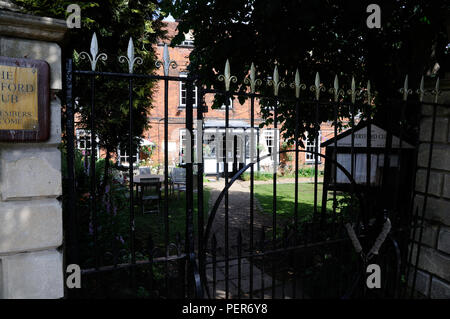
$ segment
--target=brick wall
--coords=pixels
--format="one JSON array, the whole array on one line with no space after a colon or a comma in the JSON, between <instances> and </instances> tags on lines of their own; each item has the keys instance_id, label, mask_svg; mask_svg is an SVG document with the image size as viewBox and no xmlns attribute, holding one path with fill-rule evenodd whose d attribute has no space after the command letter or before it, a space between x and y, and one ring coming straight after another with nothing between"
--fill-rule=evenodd
<instances>
[{"instance_id":1,"label":"brick wall","mask_svg":"<svg viewBox=\"0 0 450 319\"><path fill-rule=\"evenodd\" d=\"M185 128L185 108L180 106L180 83L175 81L170 81L168 91L168 111L169 123L168 136L169 150L169 166L179 162L180 146L180 129ZM155 88L153 96L153 102L154 108L150 111L149 120L150 128L142 135L157 145L152 160L156 163L164 163L164 82L160 80ZM170 69L169 74L173 76L179 76L186 73L186 69L189 62L189 55L193 47L181 46L173 47L169 47L169 53L170 59L175 61L178 66L176 69ZM250 101L248 100L242 105L235 99L229 113L230 120L241 120L250 124ZM204 114L204 120L223 120L225 117L225 110L211 108L213 100L213 95L209 94L205 96L205 102L208 107L208 112ZM321 142L325 141L329 138L333 137L333 127L328 123L321 124L322 136ZM257 99L255 102L255 126L263 122L260 112L260 107ZM167 25L169 39L176 34L177 22L168 22ZM155 47L159 60L162 60L163 48L164 44L161 42ZM299 157L301 166L305 165L305 154L301 153ZM196 110L194 107L194 120L196 117ZM162 69L157 74L163 75ZM293 159L289 164L294 165ZM264 142L260 136L260 143ZM283 142L282 137L280 142Z\"/></svg>"}]
</instances>

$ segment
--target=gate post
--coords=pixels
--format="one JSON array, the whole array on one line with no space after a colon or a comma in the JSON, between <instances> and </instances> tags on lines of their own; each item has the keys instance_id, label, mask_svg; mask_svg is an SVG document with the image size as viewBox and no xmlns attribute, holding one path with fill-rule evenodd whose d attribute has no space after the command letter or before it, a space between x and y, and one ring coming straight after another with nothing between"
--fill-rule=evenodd
<instances>
[{"instance_id":1,"label":"gate post","mask_svg":"<svg viewBox=\"0 0 450 319\"><path fill-rule=\"evenodd\" d=\"M62 88L61 48L57 43L62 40L67 29L65 21L28 15L10 11L12 7L7 3L0 5L0 56L47 61L49 66L50 118L49 140L41 142L0 142L0 298L60 298L64 296L63 256L59 248L63 242L62 209L59 198L62 194L61 161L61 153L58 147L61 142L61 103L56 95ZM5 125L1 123L2 116L0 114L0 130L5 130ZM39 91L38 98L45 94ZM37 82L39 90L42 82Z\"/></svg>"},{"instance_id":2,"label":"gate post","mask_svg":"<svg viewBox=\"0 0 450 319\"><path fill-rule=\"evenodd\" d=\"M412 246L410 246L411 266L408 283L411 288L427 297L440 299L445 298L450 298L450 242L450 134L450 74L447 73L440 81L439 89L440 93L437 100L440 105L429 104L436 101L436 97L434 93L425 98L421 110L420 130L415 191L415 200L414 209L418 211L417 227L412 235ZM427 89L435 89L435 84L431 82Z\"/></svg>"}]
</instances>

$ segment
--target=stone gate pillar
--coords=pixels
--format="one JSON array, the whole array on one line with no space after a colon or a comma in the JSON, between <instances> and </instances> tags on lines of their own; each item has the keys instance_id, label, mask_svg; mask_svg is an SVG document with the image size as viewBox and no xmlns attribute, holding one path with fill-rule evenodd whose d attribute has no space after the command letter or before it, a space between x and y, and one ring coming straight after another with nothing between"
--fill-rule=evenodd
<instances>
[{"instance_id":1,"label":"stone gate pillar","mask_svg":"<svg viewBox=\"0 0 450 319\"><path fill-rule=\"evenodd\" d=\"M437 106L436 115L428 191L426 193L426 180L428 164L430 153L433 112L433 105L424 104L421 111L420 134L420 141L418 159L418 170L416 176L416 193L415 204L421 217L426 195L427 199L424 215L424 224L423 233L420 244L420 252L418 262L415 289L426 297L444 299L450 298L450 106ZM440 87L441 93L438 102L442 104L450 104L450 74L446 74L440 81ZM412 263L415 264L420 232L416 231L413 249ZM434 96L427 96L427 102L434 102ZM410 285L412 285L413 272L409 275ZM430 83L429 89L434 88L434 83Z\"/></svg>"},{"instance_id":2,"label":"stone gate pillar","mask_svg":"<svg viewBox=\"0 0 450 319\"><path fill-rule=\"evenodd\" d=\"M0 142L0 298L60 298L64 296L63 256L61 247L63 239L62 210L60 199L62 192L61 163L61 153L58 148L61 142L61 101L55 96L62 88L62 75L61 48L57 43L63 39L66 29L65 21L22 14L17 12L6 2L1 2L0 7L0 56L18 58L23 58L46 61L50 67L50 138L43 142L20 143Z\"/></svg>"}]
</instances>

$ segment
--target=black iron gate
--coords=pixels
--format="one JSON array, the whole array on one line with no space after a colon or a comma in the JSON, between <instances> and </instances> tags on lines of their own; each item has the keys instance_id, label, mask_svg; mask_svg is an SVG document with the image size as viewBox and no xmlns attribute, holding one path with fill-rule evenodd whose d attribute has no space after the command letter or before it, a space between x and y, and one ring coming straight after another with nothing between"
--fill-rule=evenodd
<instances>
[{"instance_id":1,"label":"black iron gate","mask_svg":"<svg viewBox=\"0 0 450 319\"><path fill-rule=\"evenodd\" d=\"M158 63L164 67L164 75L133 74L133 67L140 59L134 57L132 45L127 58L129 73L96 72L96 60L107 57L99 53L95 41L89 57L92 67L90 71L74 70L72 59L66 63L66 120L65 143L67 168L64 182L65 240L66 264L79 264L82 270L82 289L68 291L67 296L95 297L240 298L316 298L401 297L405 291L408 259L408 247L411 228L417 221L412 214L415 164L416 154L406 159L401 144L417 145L417 130L418 116L406 118L405 109L418 108L410 114L419 114L418 107L423 100L408 101L409 89L405 80L403 100L385 102L383 107L399 117L387 117L382 124L386 134L384 147L376 150L372 147L372 134L367 134L366 147L355 150L355 134L357 126L364 124L367 132L372 132L375 115L370 83L364 88L356 88L354 79L346 92L341 89L336 76L334 86L327 91L317 75L310 89L315 95L312 99L302 92L307 86L301 83L298 72L292 85L295 95L279 96L279 89L286 85L279 78L277 67L268 85L274 86L273 96L264 96L257 93L258 80L253 65L245 82L251 89L246 93L230 91L230 83L238 80L231 75L228 60L223 75L218 77L225 82L225 90L203 88L194 77L169 76L169 69L174 66L165 47L164 60ZM291 218L281 218L277 212L277 173L278 161L273 154L271 223L258 228L255 222L255 193L255 167L265 158L258 155L236 172L230 173L226 162L224 166L224 187L208 212L204 211L204 165L201 154L195 154L194 132L203 121L205 107L204 97L208 94L223 95L225 103L224 121L226 130L230 128L229 99L242 97L250 101L250 127L255 128L255 103L259 102L271 109L274 130L279 129L278 110L289 102L296 107L292 149L276 150L275 154L294 153L294 200ZM164 97L164 157L162 191L162 210L157 219L161 226L158 234L148 233L136 239L138 197L134 176L136 145L133 122L134 89L141 81L162 81ZM109 81L120 81L128 84L128 117L129 133L127 137L128 168L116 167L126 179L118 183L113 180L102 190L98 185L106 176L98 172L97 143L95 110L105 102L96 100L96 86ZM168 146L168 119L169 85L183 81L187 87L185 125L190 152L183 166L186 171L186 192L182 202L184 216L174 215L170 189ZM230 189L245 171L249 173L248 219L240 221L243 226L230 234L229 221L235 211L230 210ZM310 216L300 213L303 204L299 200L303 185L299 180L299 156L306 152L314 156L313 199ZM90 134L85 154L80 154L75 145L76 118L80 107L90 108L87 130ZM325 155L321 153L319 136L321 112L333 112L334 141ZM338 128L343 121L345 116L351 141L347 149L351 159L349 168L338 160ZM382 289L368 289L366 285L366 269L369 264L378 264L383 272ZM314 150L301 150L304 126L298 118L301 113L310 114L307 129L310 141L314 141ZM349 180L346 189L330 188L326 178L335 179L338 170ZM382 169L376 187L372 179L372 156L382 157ZM363 154L366 160L364 181L357 181L356 154ZM325 179L321 186L319 172L319 158L330 164L334 171L325 169ZM184 232L174 232L169 228L173 217L184 221ZM194 127L193 89L196 84L199 97L196 110L197 127ZM223 227L220 231L220 240L213 226L222 208ZM81 99L76 85L85 79L84 88L90 92ZM223 147L222 160L229 158L227 147ZM196 145L203 145L203 136L199 134ZM223 145L227 145L228 135L224 134ZM319 207L320 193L325 194ZM389 164L395 157L396 165Z\"/></svg>"},{"instance_id":2,"label":"black iron gate","mask_svg":"<svg viewBox=\"0 0 450 319\"><path fill-rule=\"evenodd\" d=\"M164 76L133 74L134 64L143 61L134 57L134 51L131 39L128 51L128 57L120 57L120 62L128 62L129 73L96 72L96 64L99 59L107 60L105 54L98 54L97 40L95 34L91 46L91 55L83 53L90 61L93 68L89 71L73 70L73 60L68 60L66 66L66 152L67 170L65 177L65 238L66 264L76 264L80 266L84 285L81 290L68 291L68 296L99 297L162 297L177 298L189 296L200 298L203 294L198 273L198 258L194 249L193 220L193 163L186 163L185 228L184 240L179 232L169 239L169 189L168 152L168 93L169 83L184 81L188 89L185 121L187 130L192 132L193 118L192 94L193 78L169 76L169 68L177 65L168 59L157 63L164 66ZM163 247L155 243L151 234L136 248L136 215L139 198L135 181L136 142L133 135L133 107L136 81L162 81L164 88L164 108L165 112L164 131L164 148L163 209L161 216L162 229L161 234ZM128 84L128 119L129 131L125 151L128 155L128 168L116 167L124 178L118 185L116 180L112 179L102 192L98 186L103 177L96 169L99 157L97 146L95 108L101 108L104 101L96 101L96 87L99 83L118 80ZM90 133L84 145L91 144L81 155L75 146L75 133L77 125ZM89 80L90 99L82 100L74 89L77 81ZM88 126L75 122L77 109L81 107L90 107ZM79 169L80 162L84 164L85 168ZM128 225L124 232L124 222Z\"/></svg>"}]
</instances>

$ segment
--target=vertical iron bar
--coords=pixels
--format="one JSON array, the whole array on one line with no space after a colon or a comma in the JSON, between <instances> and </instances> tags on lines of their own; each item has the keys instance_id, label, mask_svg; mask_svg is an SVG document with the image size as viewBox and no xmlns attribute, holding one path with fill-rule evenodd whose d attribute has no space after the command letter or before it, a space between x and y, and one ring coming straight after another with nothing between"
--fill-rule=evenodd
<instances>
[{"instance_id":1,"label":"vertical iron bar","mask_svg":"<svg viewBox=\"0 0 450 319\"><path fill-rule=\"evenodd\" d=\"M264 268L264 263L265 239L265 230L264 225L261 230L261 267L260 271L261 275L261 299L264 299L264 292L265 288L264 279L264 272L265 266Z\"/></svg>"},{"instance_id":2,"label":"vertical iron bar","mask_svg":"<svg viewBox=\"0 0 450 319\"><path fill-rule=\"evenodd\" d=\"M419 207L416 207L411 227L412 227L412 232L410 232L411 238L410 236L411 246L409 250L409 255L406 266L407 268L406 272L405 281L404 295L406 295L410 273L410 268L413 267L407 264L412 261L413 257L412 258L413 252L413 248L416 235L418 219L419 211Z\"/></svg>"},{"instance_id":3,"label":"vertical iron bar","mask_svg":"<svg viewBox=\"0 0 450 319\"><path fill-rule=\"evenodd\" d=\"M131 262L132 265L131 270L131 278L132 288L135 289L135 283L136 275L134 266L136 262L135 243L135 227L134 204L134 190L133 192L134 187L133 170L134 163L133 154L134 154L133 139L133 80L131 77L129 80L129 167L130 183L129 187L130 195L130 240Z\"/></svg>"},{"instance_id":4,"label":"vertical iron bar","mask_svg":"<svg viewBox=\"0 0 450 319\"><path fill-rule=\"evenodd\" d=\"M194 239L193 216L193 134L193 79L189 75L186 79L186 130L190 133L186 135L191 139L186 143L190 149L190 158L186 158L186 247L188 267L188 280L189 288L193 287L190 284L194 278L193 268L191 264L189 256L194 252Z\"/></svg>"},{"instance_id":5,"label":"vertical iron bar","mask_svg":"<svg viewBox=\"0 0 450 319\"><path fill-rule=\"evenodd\" d=\"M73 64L72 59L68 59L66 63L66 122L67 150L68 184L68 203L67 207L68 216L67 220L70 225L67 229L70 230L67 232L68 242L67 257L69 264L79 264L78 238L78 225L76 213L76 195L75 172L74 160L75 154L75 148L74 143L75 139L73 95Z\"/></svg>"},{"instance_id":6,"label":"vertical iron bar","mask_svg":"<svg viewBox=\"0 0 450 319\"><path fill-rule=\"evenodd\" d=\"M216 270L217 272L216 265L216 258L217 246L217 242L215 234L213 234L212 241L212 254L213 280L213 298L217 297L216 296Z\"/></svg>"},{"instance_id":7,"label":"vertical iron bar","mask_svg":"<svg viewBox=\"0 0 450 319\"><path fill-rule=\"evenodd\" d=\"M372 132L371 127L372 129L371 120L370 105L368 105L367 126L366 136L367 140L366 147L367 147L366 168L366 180L367 194L370 194L371 176L371 147L372 143L371 138ZM367 207L369 211L364 214L366 216L371 216L372 214L372 205L367 205ZM366 223L366 219L364 222Z\"/></svg>"},{"instance_id":8,"label":"vertical iron bar","mask_svg":"<svg viewBox=\"0 0 450 319\"><path fill-rule=\"evenodd\" d=\"M309 251L305 249L303 254L301 256L301 263L303 267L302 271L301 272L301 283L302 295L302 299L305 299L305 280L306 268L307 264L306 263L306 259L305 254ZM306 249L308 243L309 229L309 223L304 223L305 228L304 231L304 245Z\"/></svg>"},{"instance_id":9,"label":"vertical iron bar","mask_svg":"<svg viewBox=\"0 0 450 319\"><path fill-rule=\"evenodd\" d=\"M67 212L67 216L64 216L65 236L67 236L67 246L64 251L67 256L66 264L79 264L78 227L78 222L76 204L76 181L74 160L75 156L75 137L74 116L73 93L73 63L72 59L68 59L66 63L66 79L65 83L66 87L66 121L67 153L66 157L68 173L68 203L65 209ZM76 298L79 294L79 289L69 289L65 288L65 296L69 298L72 294Z\"/></svg>"},{"instance_id":10,"label":"vertical iron bar","mask_svg":"<svg viewBox=\"0 0 450 319\"><path fill-rule=\"evenodd\" d=\"M164 230L165 256L168 257L169 243L169 211L168 213L169 199L168 180L169 176L168 167L168 116L169 118L168 109L168 98L169 83L168 79L164 79ZM167 291L169 293L168 286L169 283L167 274L168 272L168 264L167 259L164 264L165 272L165 283Z\"/></svg>"},{"instance_id":11,"label":"vertical iron bar","mask_svg":"<svg viewBox=\"0 0 450 319\"><path fill-rule=\"evenodd\" d=\"M148 240L148 244L149 264L149 283L150 293L153 289L154 274L153 270L154 252L154 242L152 238L151 234L149 234Z\"/></svg>"},{"instance_id":12,"label":"vertical iron bar","mask_svg":"<svg viewBox=\"0 0 450 319\"><path fill-rule=\"evenodd\" d=\"M186 297L185 288L186 285L185 274L186 263L185 259L180 259L178 263L179 274L180 282L180 294L181 298L185 298ZM176 241L178 257L180 254L182 242L181 244L181 236L180 232L177 232L175 236L176 236Z\"/></svg>"},{"instance_id":13,"label":"vertical iron bar","mask_svg":"<svg viewBox=\"0 0 450 319\"><path fill-rule=\"evenodd\" d=\"M403 125L406 121L405 110L408 103L406 99L401 105L400 118L400 124L399 126L400 130L398 138L399 138L398 152L397 163L398 167L397 176L395 183L394 196L394 202L392 207L392 211L399 213L398 219L400 223L400 227L403 228L404 226L408 227L407 220L408 222L408 216L405 216L406 212L410 212L409 202L403 209L401 203L400 206L398 201L399 193L402 198L404 198L401 189L404 190L401 186L405 181L404 180L407 172L405 172L408 167L403 167L403 133L406 128L403 127ZM407 248L401 251L400 259L401 266L394 280L394 288L398 288L397 293L397 297L401 297L401 277L403 265L404 263L402 261L406 259L407 253ZM405 231L402 230L399 237L400 245L404 245L407 239L404 237ZM415 184L415 181L412 183Z\"/></svg>"},{"instance_id":14,"label":"vertical iron bar","mask_svg":"<svg viewBox=\"0 0 450 319\"><path fill-rule=\"evenodd\" d=\"M90 167L90 204L93 227L94 252L95 254L95 266L97 270L100 265L100 260L98 242L97 212L96 211L96 189L95 166L96 164L95 153L96 148L95 127L95 77L93 74L90 79L91 79L91 107L90 111L91 115L90 120L91 142Z\"/></svg>"},{"instance_id":15,"label":"vertical iron bar","mask_svg":"<svg viewBox=\"0 0 450 319\"><path fill-rule=\"evenodd\" d=\"M241 299L241 265L242 259L241 261L242 255L242 235L240 231L239 231L237 239L237 244L238 270L238 299Z\"/></svg>"},{"instance_id":16,"label":"vertical iron bar","mask_svg":"<svg viewBox=\"0 0 450 319\"><path fill-rule=\"evenodd\" d=\"M316 153L314 156L314 210L314 221L316 222L317 215L318 183L318 159L319 159L317 154L319 153L319 133L320 129L319 118L319 103L317 100L315 107L315 147L314 152ZM322 217L321 215L320 222L322 222L323 215Z\"/></svg>"},{"instance_id":17,"label":"vertical iron bar","mask_svg":"<svg viewBox=\"0 0 450 319\"><path fill-rule=\"evenodd\" d=\"M389 172L390 164L390 160L392 148L393 132L392 134L393 124L393 120L390 116L387 130L385 146L384 158L383 169L383 177L382 186L384 190L384 194L385 198L390 198L389 190L390 182L391 181Z\"/></svg>"},{"instance_id":18,"label":"vertical iron bar","mask_svg":"<svg viewBox=\"0 0 450 319\"><path fill-rule=\"evenodd\" d=\"M288 270L288 266L285 264L287 263L289 259L287 258L283 259L287 262L281 262L279 263L285 266L283 267L282 268L282 299L285 299L285 289L286 277L286 273ZM283 248L286 249L287 249L287 225L284 225L282 238L283 242Z\"/></svg>"},{"instance_id":19,"label":"vertical iron bar","mask_svg":"<svg viewBox=\"0 0 450 319\"><path fill-rule=\"evenodd\" d=\"M350 116L351 124L351 175L352 177L355 181L355 162L356 162L354 149L355 139L355 116L354 118L355 108L354 103L351 103L350 107L351 117ZM352 189L350 197L351 198L350 205L350 212L351 216L354 216L354 205L353 207L354 201L354 188L352 185ZM343 217L341 213L341 217L343 220Z\"/></svg>"},{"instance_id":20,"label":"vertical iron bar","mask_svg":"<svg viewBox=\"0 0 450 319\"><path fill-rule=\"evenodd\" d=\"M277 229L276 225L277 219L276 221L277 203L277 186L276 188L277 178L278 158L279 154L278 152L279 144L277 130L278 125L277 124L277 118L278 120L277 114L278 100L276 100L274 108L274 136L272 150L272 155L274 155L273 164L273 200L272 207L273 205L272 228L272 250L276 249L276 233ZM275 263L271 255L272 263L272 298L275 298L275 274L276 270Z\"/></svg>"},{"instance_id":21,"label":"vertical iron bar","mask_svg":"<svg viewBox=\"0 0 450 319\"><path fill-rule=\"evenodd\" d=\"M257 171L259 174L260 170L260 152L259 148L260 138L260 131L258 127L257 129L257 144L256 142L257 146Z\"/></svg>"},{"instance_id":22,"label":"vertical iron bar","mask_svg":"<svg viewBox=\"0 0 450 319\"><path fill-rule=\"evenodd\" d=\"M335 186L333 188L333 234L335 237L336 233L336 220L337 194L336 190L337 178L337 165L334 165L335 168L332 172ZM338 104L337 106L338 101L336 101L333 105L334 128L334 151L332 156L333 156L335 161L337 162L337 153L338 155L337 148L337 136L338 108Z\"/></svg>"},{"instance_id":23,"label":"vertical iron bar","mask_svg":"<svg viewBox=\"0 0 450 319\"><path fill-rule=\"evenodd\" d=\"M299 159L299 124L300 104L298 99L296 99L295 112L295 178L294 211L294 245L298 244L297 243L298 227L298 181Z\"/></svg>"},{"instance_id":24,"label":"vertical iron bar","mask_svg":"<svg viewBox=\"0 0 450 319\"><path fill-rule=\"evenodd\" d=\"M203 176L204 172L203 155L203 130L201 130L202 134L200 134L200 130L198 125L203 125L203 106L204 108L203 99L204 96L203 89L200 85L198 88L197 113L197 164L197 193L198 233L197 240L198 244L199 260L199 268L200 274L205 284L206 284L206 274L205 263L206 249L204 241L203 243L204 229L204 209L203 184Z\"/></svg>"},{"instance_id":25,"label":"vertical iron bar","mask_svg":"<svg viewBox=\"0 0 450 319\"><path fill-rule=\"evenodd\" d=\"M251 300L253 297L253 263L254 243L254 239L253 235L254 229L253 225L254 223L254 165L251 165L250 170L250 241L249 245L250 250L249 267L250 267L249 272L249 296ZM251 114L250 123L252 138L253 143L254 141L254 100L255 98L253 94L251 97ZM249 146L253 148L250 152L252 155L251 161L253 162L254 158L254 144Z\"/></svg>"},{"instance_id":26,"label":"vertical iron bar","mask_svg":"<svg viewBox=\"0 0 450 319\"><path fill-rule=\"evenodd\" d=\"M228 283L229 275L229 244L228 240L229 232L229 214L228 216L229 197L228 188L225 193L225 254L225 299L229 299L229 281ZM226 91L225 98L225 121L224 150L224 167L225 183L225 187L229 186L228 185L228 153L227 136L229 125L229 95Z\"/></svg>"},{"instance_id":27,"label":"vertical iron bar","mask_svg":"<svg viewBox=\"0 0 450 319\"><path fill-rule=\"evenodd\" d=\"M298 182L299 159L299 128L300 122L299 124L300 105L299 100L297 97L295 108L295 150L295 179L294 186L295 184L294 205L294 246L298 244L298 231L299 233L298 224L298 186L299 180ZM293 298L296 299L296 290L297 280L296 261L295 252L293 252L294 260L293 278L292 289Z\"/></svg>"}]
</instances>

